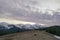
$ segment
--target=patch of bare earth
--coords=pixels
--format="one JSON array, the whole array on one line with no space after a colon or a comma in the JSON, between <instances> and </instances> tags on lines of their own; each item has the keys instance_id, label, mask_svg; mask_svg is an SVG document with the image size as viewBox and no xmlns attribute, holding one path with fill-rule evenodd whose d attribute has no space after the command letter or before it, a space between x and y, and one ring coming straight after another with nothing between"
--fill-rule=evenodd
<instances>
[{"instance_id":1,"label":"patch of bare earth","mask_svg":"<svg viewBox=\"0 0 60 40\"><path fill-rule=\"evenodd\" d=\"M7 35L1 36L0 35L0 40L58 40L54 37L52 37L54 36L50 34L43 31L33 30L34 31L29 31L17 33Z\"/></svg>"}]
</instances>

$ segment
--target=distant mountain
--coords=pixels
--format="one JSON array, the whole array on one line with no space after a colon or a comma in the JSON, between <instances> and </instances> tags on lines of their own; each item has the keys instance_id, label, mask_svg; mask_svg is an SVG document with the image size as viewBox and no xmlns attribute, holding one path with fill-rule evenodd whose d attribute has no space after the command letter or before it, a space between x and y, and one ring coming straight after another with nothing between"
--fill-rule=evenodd
<instances>
[{"instance_id":1,"label":"distant mountain","mask_svg":"<svg viewBox=\"0 0 60 40\"><path fill-rule=\"evenodd\" d=\"M36 24L32 25L28 24L23 25L25 24L19 24L13 25L15 24L10 24L3 22L1 23L0 24L0 35L8 34L13 33L26 31L33 30L43 30L45 27L41 25Z\"/></svg>"}]
</instances>

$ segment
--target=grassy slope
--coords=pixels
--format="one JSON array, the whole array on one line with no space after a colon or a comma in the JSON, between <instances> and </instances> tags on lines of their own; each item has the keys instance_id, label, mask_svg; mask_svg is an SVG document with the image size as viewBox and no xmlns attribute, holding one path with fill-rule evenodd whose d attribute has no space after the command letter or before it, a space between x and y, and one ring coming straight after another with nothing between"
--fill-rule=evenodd
<instances>
[{"instance_id":1,"label":"grassy slope","mask_svg":"<svg viewBox=\"0 0 60 40\"><path fill-rule=\"evenodd\" d=\"M54 35L60 36L60 26L52 26L48 27L46 30L45 28L46 32L50 33Z\"/></svg>"},{"instance_id":2,"label":"grassy slope","mask_svg":"<svg viewBox=\"0 0 60 40\"><path fill-rule=\"evenodd\" d=\"M33 30L34 31L29 31L17 33L7 35L1 36L0 35L0 40L56 40L56 38L55 38L50 34L43 31Z\"/></svg>"}]
</instances>

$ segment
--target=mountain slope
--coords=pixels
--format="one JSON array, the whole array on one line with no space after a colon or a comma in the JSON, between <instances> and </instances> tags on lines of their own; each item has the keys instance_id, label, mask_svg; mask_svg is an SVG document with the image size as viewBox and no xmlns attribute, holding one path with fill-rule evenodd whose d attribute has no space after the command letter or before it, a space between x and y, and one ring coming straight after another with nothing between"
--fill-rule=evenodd
<instances>
[{"instance_id":1,"label":"mountain slope","mask_svg":"<svg viewBox=\"0 0 60 40\"><path fill-rule=\"evenodd\" d=\"M46 31L47 32L48 32L55 35L60 36L60 26L51 26L47 28Z\"/></svg>"}]
</instances>

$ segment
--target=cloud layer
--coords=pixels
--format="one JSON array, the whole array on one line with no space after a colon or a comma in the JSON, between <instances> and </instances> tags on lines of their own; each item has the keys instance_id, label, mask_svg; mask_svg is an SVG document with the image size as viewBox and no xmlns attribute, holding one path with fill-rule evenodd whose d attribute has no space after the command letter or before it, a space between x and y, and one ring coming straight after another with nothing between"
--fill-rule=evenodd
<instances>
[{"instance_id":1,"label":"cloud layer","mask_svg":"<svg viewBox=\"0 0 60 40\"><path fill-rule=\"evenodd\" d=\"M50 25L60 25L60 12L57 11L60 11L60 10L56 11L58 10L55 10L60 8L59 4L60 5L59 1L60 2L59 0L54 1L56 0L48 0L44 1L40 0L0 0L0 20L2 18L6 18L15 20L20 21L20 20L25 21L32 22L45 24ZM51 5L50 3L51 1Z\"/></svg>"}]
</instances>

